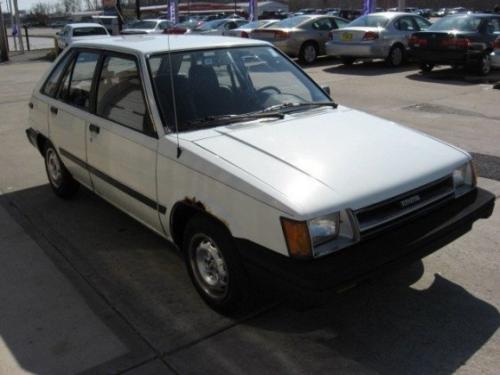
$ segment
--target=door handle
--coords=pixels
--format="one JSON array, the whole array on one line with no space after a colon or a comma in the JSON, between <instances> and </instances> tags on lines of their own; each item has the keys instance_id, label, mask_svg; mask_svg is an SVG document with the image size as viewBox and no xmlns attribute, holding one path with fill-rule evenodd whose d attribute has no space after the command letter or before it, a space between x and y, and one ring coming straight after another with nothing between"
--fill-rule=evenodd
<instances>
[{"instance_id":1,"label":"door handle","mask_svg":"<svg viewBox=\"0 0 500 375\"><path fill-rule=\"evenodd\" d=\"M56 115L58 114L58 108L57 108L53 106L51 106L50 109L51 112Z\"/></svg>"},{"instance_id":2,"label":"door handle","mask_svg":"<svg viewBox=\"0 0 500 375\"><path fill-rule=\"evenodd\" d=\"M100 127L94 124L90 124L89 127L89 131L94 133L99 134L100 130Z\"/></svg>"},{"instance_id":3,"label":"door handle","mask_svg":"<svg viewBox=\"0 0 500 375\"><path fill-rule=\"evenodd\" d=\"M34 106L32 102L28 102L30 103L28 105L30 109L33 109Z\"/></svg>"}]
</instances>

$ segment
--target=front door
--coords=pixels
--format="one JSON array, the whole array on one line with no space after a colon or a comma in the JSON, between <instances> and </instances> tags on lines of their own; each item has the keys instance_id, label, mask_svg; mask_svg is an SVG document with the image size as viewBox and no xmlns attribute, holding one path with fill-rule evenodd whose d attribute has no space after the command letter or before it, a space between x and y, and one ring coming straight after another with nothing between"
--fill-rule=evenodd
<instances>
[{"instance_id":1,"label":"front door","mask_svg":"<svg viewBox=\"0 0 500 375\"><path fill-rule=\"evenodd\" d=\"M88 126L86 139L88 163L94 188L97 193L154 230L162 232L158 212L164 213L165 208L157 205L156 174L156 160L158 140L152 127L145 100L137 62L135 56L109 53L103 57L102 68L97 80L95 114L91 116Z\"/></svg>"}]
</instances>

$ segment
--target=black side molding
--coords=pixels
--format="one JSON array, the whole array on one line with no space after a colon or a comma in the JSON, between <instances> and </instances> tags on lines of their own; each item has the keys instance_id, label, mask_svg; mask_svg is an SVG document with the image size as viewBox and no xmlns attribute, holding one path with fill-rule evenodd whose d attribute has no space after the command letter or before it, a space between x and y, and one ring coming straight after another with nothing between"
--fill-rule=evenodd
<instances>
[{"instance_id":1,"label":"black side molding","mask_svg":"<svg viewBox=\"0 0 500 375\"><path fill-rule=\"evenodd\" d=\"M139 192L125 185L124 184L94 167L62 148L59 148L60 154L67 158L81 167L88 170L88 171L101 179L119 190L125 193L149 207L160 212L162 214L166 214L166 207L158 204L153 200Z\"/></svg>"}]
</instances>

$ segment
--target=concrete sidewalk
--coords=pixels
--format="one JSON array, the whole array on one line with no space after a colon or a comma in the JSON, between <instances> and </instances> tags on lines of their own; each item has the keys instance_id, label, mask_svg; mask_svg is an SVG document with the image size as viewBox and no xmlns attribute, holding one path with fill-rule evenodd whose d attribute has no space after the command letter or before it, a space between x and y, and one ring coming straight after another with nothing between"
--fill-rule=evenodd
<instances>
[{"instance_id":1,"label":"concrete sidewalk","mask_svg":"<svg viewBox=\"0 0 500 375\"><path fill-rule=\"evenodd\" d=\"M36 373L41 374L72 374L95 366L126 354L128 349L89 307L81 295L46 255L37 243L16 223L8 212L0 204L0 299L2 303L0 310L0 374Z\"/></svg>"}]
</instances>

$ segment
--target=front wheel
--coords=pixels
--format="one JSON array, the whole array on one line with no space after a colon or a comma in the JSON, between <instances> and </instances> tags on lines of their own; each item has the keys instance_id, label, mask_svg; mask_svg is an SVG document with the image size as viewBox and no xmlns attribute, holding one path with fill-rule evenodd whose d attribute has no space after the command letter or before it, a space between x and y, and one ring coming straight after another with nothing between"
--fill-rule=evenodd
<instances>
[{"instance_id":1,"label":"front wheel","mask_svg":"<svg viewBox=\"0 0 500 375\"><path fill-rule=\"evenodd\" d=\"M79 183L75 180L73 178L64 165L59 157L55 148L50 142L47 142L44 150L46 171L51 186L53 190L59 197L67 199L75 195L79 187Z\"/></svg>"},{"instance_id":2,"label":"front wheel","mask_svg":"<svg viewBox=\"0 0 500 375\"><path fill-rule=\"evenodd\" d=\"M423 72L431 72L433 70L434 66L434 64L425 63L421 63L423 64L420 64L420 70Z\"/></svg>"},{"instance_id":3,"label":"front wheel","mask_svg":"<svg viewBox=\"0 0 500 375\"><path fill-rule=\"evenodd\" d=\"M226 228L215 220L203 214L198 214L188 222L184 234L183 247L187 269L190 277L196 289L205 302L216 311L223 314L230 315L244 310L249 304L250 300L249 281L245 270L242 265L234 240Z\"/></svg>"}]
</instances>

